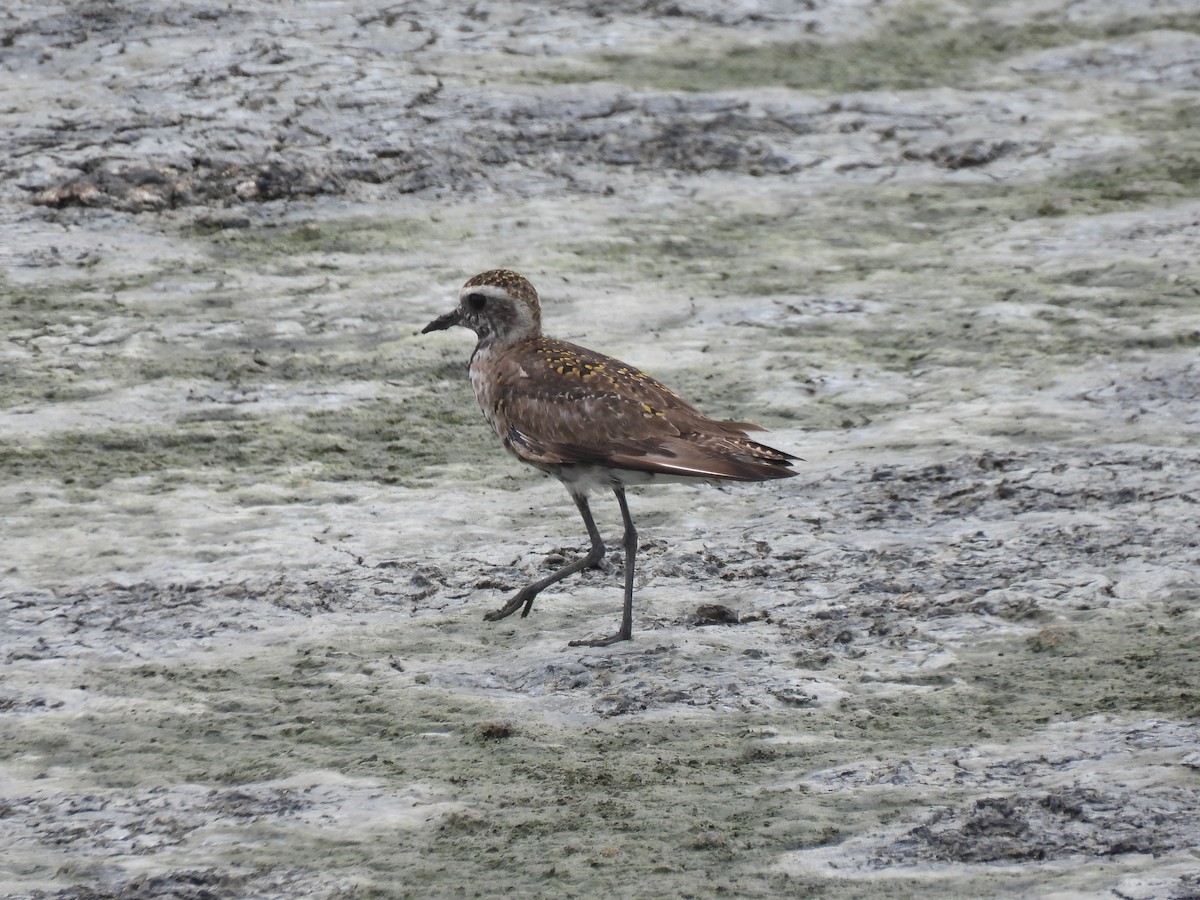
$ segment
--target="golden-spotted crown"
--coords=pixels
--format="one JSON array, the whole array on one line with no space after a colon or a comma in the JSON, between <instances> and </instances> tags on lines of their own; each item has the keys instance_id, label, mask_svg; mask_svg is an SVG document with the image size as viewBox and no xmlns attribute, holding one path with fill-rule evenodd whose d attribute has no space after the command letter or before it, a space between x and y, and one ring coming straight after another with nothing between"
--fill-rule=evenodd
<instances>
[{"instance_id":1,"label":"golden-spotted crown","mask_svg":"<svg viewBox=\"0 0 1200 900\"><path fill-rule=\"evenodd\" d=\"M537 292L531 283L513 270L496 269L481 273L468 280L461 290L457 324L461 324L477 332L481 343L493 343L508 344L539 336L541 332L541 312Z\"/></svg>"},{"instance_id":2,"label":"golden-spotted crown","mask_svg":"<svg viewBox=\"0 0 1200 900\"><path fill-rule=\"evenodd\" d=\"M465 294L470 288L482 288L491 287L500 289L514 299L527 303L540 310L540 305L537 292L533 285L525 278L515 271L506 269L495 269L486 271L472 277L464 285L463 290Z\"/></svg>"}]
</instances>

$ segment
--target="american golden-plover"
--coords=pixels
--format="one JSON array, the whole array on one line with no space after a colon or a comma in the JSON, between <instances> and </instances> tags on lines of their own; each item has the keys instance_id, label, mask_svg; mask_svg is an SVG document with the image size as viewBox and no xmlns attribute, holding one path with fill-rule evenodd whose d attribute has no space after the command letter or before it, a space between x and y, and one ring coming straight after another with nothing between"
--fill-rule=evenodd
<instances>
[{"instance_id":1,"label":"american golden-plover","mask_svg":"<svg viewBox=\"0 0 1200 900\"><path fill-rule=\"evenodd\" d=\"M590 490L604 488L614 492L624 523L624 611L619 631L606 638L570 642L572 646L603 646L630 639L637 535L625 496L625 487L664 482L762 481L793 476L793 456L750 439L747 432L764 430L750 423L717 421L707 417L672 391L631 365L573 344L543 336L539 296L531 283L513 270L488 270L465 282L457 308L427 324L422 334L461 325L475 331L478 340L468 366L471 383L484 415L504 445L518 459L559 479L573 498L588 531L591 547L585 556L522 588L502 607L485 615L486 620L500 620L519 610L527 617L535 598L542 590L586 568L597 567L606 548L592 517L587 498Z\"/></svg>"}]
</instances>

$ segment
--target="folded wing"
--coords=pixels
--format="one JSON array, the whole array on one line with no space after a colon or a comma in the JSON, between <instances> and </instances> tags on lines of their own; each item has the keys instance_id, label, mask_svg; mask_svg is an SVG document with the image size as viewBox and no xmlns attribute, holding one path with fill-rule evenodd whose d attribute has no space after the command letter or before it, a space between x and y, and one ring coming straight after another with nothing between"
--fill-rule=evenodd
<instances>
[{"instance_id":1,"label":"folded wing","mask_svg":"<svg viewBox=\"0 0 1200 900\"><path fill-rule=\"evenodd\" d=\"M501 372L499 399L503 413L496 422L512 451L529 462L551 465L596 465L675 476L750 481L787 477L797 474L791 467L796 457L750 439L746 432L763 430L754 424L711 420L660 383L625 363L565 342L539 339L533 353L520 354L527 368ZM527 369L530 358L544 361L546 369Z\"/></svg>"}]
</instances>

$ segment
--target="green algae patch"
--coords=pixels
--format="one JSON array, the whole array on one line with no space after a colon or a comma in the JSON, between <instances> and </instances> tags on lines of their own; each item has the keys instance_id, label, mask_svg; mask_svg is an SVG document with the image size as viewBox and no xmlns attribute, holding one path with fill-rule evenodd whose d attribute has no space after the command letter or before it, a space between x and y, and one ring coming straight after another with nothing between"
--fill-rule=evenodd
<instances>
[{"instance_id":1,"label":"green algae patch","mask_svg":"<svg viewBox=\"0 0 1200 900\"><path fill-rule=\"evenodd\" d=\"M810 843L833 825L822 816L795 815L790 790L770 786L785 763L784 754L754 754L742 720L720 724L685 716L673 721L629 721L580 729L526 719L497 728L508 712L507 702L469 698L411 678L401 671L421 664L370 656L384 648L369 638L356 649L330 644L271 649L209 667L161 663L91 669L80 676L109 699L78 715L26 717L5 748L31 771L70 771L94 796L135 792L161 783L202 785L212 813L219 815L235 790L245 811L264 824L258 829L235 829L227 822L209 823L205 833L240 832L238 859L250 864L355 871L356 878L449 895L486 879L529 890L545 884L575 888L618 885L632 867L666 890L694 866L720 860L740 866L773 847ZM367 822L332 833L288 828L289 810L262 808L263 784L316 770L372 784L374 795L402 795L421 784L429 805L416 830ZM307 804L302 792L287 795L298 810ZM208 852L198 845L191 851L203 860Z\"/></svg>"},{"instance_id":2,"label":"green algae patch","mask_svg":"<svg viewBox=\"0 0 1200 900\"><path fill-rule=\"evenodd\" d=\"M705 296L708 313L757 333L745 346L769 352L772 369L805 378L809 373L870 367L885 372L914 372L929 382L938 370L1025 369L1047 373L1099 357L1118 359L1144 348L1196 346L1200 329L1179 330L1180 316L1194 310L1200 286L1193 274L1128 252L1074 267L1051 256L997 255L992 249L1015 224L1039 217L1038 209L1051 198L1063 197L1059 227L1068 228L1088 215L1141 209L1144 202L1105 196L1106 186L1124 170L1116 163L1103 183L1088 186L1082 172L1035 186L943 185L936 188L845 188L834 197L791 202L781 199L773 211L716 210L700 202L685 214L612 222L611 237L601 242L573 245L583 269L635 271L648 281L663 278L677 296ZM1170 181L1154 203L1182 201L1183 187Z\"/></svg>"},{"instance_id":3,"label":"green algae patch","mask_svg":"<svg viewBox=\"0 0 1200 900\"><path fill-rule=\"evenodd\" d=\"M323 626L320 612L309 621L320 637L242 636L209 659L77 663L66 676L85 703L66 708L46 706L0 720L8 772L70 782L99 809L127 806L143 816L175 790L169 846L158 849L158 863L208 861L216 846L242 864L351 873L361 886L403 882L410 891L451 895L485 879L497 890L616 891L633 875L651 894L674 895L700 891L700 884L744 896L767 896L800 883L834 896L853 888L835 875L794 877L772 867L786 853L830 846L926 809L961 803L966 788L882 780L849 792L822 787L832 773L889 758L916 759L938 748L1017 740L1055 722L1106 713L1187 719L1197 714L1199 651L1187 606L1178 600L1142 611L1073 611L1026 639L956 648L958 660L937 678L880 681L847 655L825 669L846 691L841 701L798 708L782 703L712 715L664 694L650 711L563 717L544 704L595 704L616 712L606 698L637 687L646 668L676 664L667 648L647 647L607 658L553 654L526 671L522 701L484 679L463 691L466 672L519 672L532 662L488 658L471 625L445 618L397 627ZM692 650L710 680L725 678L729 657ZM984 870L959 874L964 886L1025 876ZM65 844L70 855L88 831L84 829ZM564 669L577 671L574 687L559 678ZM876 663L892 651L877 643ZM903 884L903 865L888 874Z\"/></svg>"},{"instance_id":4,"label":"green algae patch","mask_svg":"<svg viewBox=\"0 0 1200 900\"><path fill-rule=\"evenodd\" d=\"M604 53L570 66L531 74L532 79L561 83L600 80L617 82L641 89L681 91L727 91L772 86L810 92L846 92L978 86L996 64L1023 54L1091 41L1112 40L1158 28L1200 33L1200 16L1183 12L1131 17L1108 23L1088 23L1048 19L1009 24L985 18L963 21L946 28L946 10L926 4L913 4L863 37L839 41L807 40L751 45L728 44L711 46L702 40L677 42L649 54Z\"/></svg>"},{"instance_id":5,"label":"green algae patch","mask_svg":"<svg viewBox=\"0 0 1200 900\"><path fill-rule=\"evenodd\" d=\"M276 225L265 225L215 232L193 227L183 233L197 241L217 263L231 266L266 265L297 272L313 269L333 273L345 267L342 260L353 261L354 270L362 273L364 261L377 257L380 267L391 268L395 258L425 250L447 240L461 240L470 233L458 225L442 223L436 216L392 216L380 218L351 215L317 221L305 221Z\"/></svg>"},{"instance_id":6,"label":"green algae patch","mask_svg":"<svg viewBox=\"0 0 1200 900\"><path fill-rule=\"evenodd\" d=\"M954 672L971 686L964 701L979 738L995 739L1055 722L1073 721L1104 714L1159 716L1180 721L1193 720L1200 712L1200 642L1192 622L1193 614L1179 603L1168 602L1145 610L1107 610L1081 611L1058 617L1017 642L990 642L985 649L959 650L965 661Z\"/></svg>"},{"instance_id":7,"label":"green algae patch","mask_svg":"<svg viewBox=\"0 0 1200 900\"><path fill-rule=\"evenodd\" d=\"M430 220L345 218L316 225L259 226L212 233L188 226L173 236L180 259L142 259L137 276L108 274L120 262L107 260L92 273L26 284L1 283L0 324L15 350L9 372L0 387L0 404L6 407L89 399L116 388L168 380L227 382L230 386L385 379L398 375L394 345L415 333L428 319L412 310L410 296L428 281L410 279L395 261L440 240ZM380 270L388 275L386 289L375 283ZM450 229L451 239L462 238L461 229Z\"/></svg>"},{"instance_id":8,"label":"green algae patch","mask_svg":"<svg viewBox=\"0 0 1200 900\"><path fill-rule=\"evenodd\" d=\"M461 386L446 384L407 401L379 400L345 404L333 409L298 410L292 415L257 416L240 410L200 412L169 426L57 432L46 438L0 441L0 467L7 483L47 481L89 489L100 488L117 479L150 477L145 491L185 483L231 488L263 482L287 481L296 471L325 481L353 481L413 485L437 480L437 468L452 464L483 467L495 457L490 433Z\"/></svg>"}]
</instances>

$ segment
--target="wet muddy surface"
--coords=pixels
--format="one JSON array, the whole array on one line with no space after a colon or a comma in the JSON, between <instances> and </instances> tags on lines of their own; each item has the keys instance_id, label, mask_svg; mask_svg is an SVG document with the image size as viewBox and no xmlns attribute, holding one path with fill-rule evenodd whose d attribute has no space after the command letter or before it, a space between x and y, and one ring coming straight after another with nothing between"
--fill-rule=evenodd
<instances>
[{"instance_id":1,"label":"wet muddy surface","mask_svg":"<svg viewBox=\"0 0 1200 900\"><path fill-rule=\"evenodd\" d=\"M5 339L0 348L0 895L48 898L376 896L1027 896L1196 897L1200 892L1200 209L1200 19L1190 3L762 3L391 4L22 3L0 12L0 311ZM640 365L714 416L756 421L803 461L799 477L763 486L646 488L629 499L641 535L633 642L599 650L566 643L609 633L620 616L620 516L607 497L592 504L611 549L605 564L539 596L529 619L482 620L517 588L585 550L587 539L565 490L508 458L486 428L466 381L467 333L417 336L471 274L500 265L521 270L541 289L547 331Z\"/></svg>"}]
</instances>

